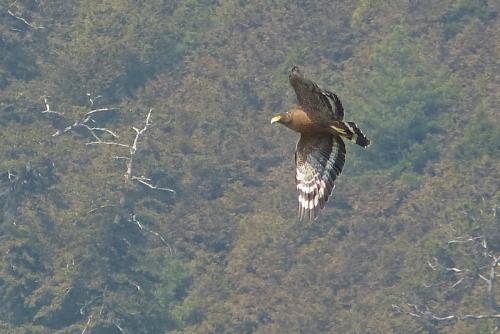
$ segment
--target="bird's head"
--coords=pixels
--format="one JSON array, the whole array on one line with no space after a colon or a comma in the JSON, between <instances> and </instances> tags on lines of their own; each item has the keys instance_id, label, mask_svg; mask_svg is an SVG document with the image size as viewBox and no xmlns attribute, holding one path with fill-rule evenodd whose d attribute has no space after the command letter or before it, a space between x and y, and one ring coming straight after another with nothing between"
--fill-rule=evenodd
<instances>
[{"instance_id":1,"label":"bird's head","mask_svg":"<svg viewBox=\"0 0 500 334\"><path fill-rule=\"evenodd\" d=\"M292 117L291 112L286 112L288 113L279 114L275 116L271 119L271 124L276 123L280 123L286 125L290 123L292 119Z\"/></svg>"}]
</instances>

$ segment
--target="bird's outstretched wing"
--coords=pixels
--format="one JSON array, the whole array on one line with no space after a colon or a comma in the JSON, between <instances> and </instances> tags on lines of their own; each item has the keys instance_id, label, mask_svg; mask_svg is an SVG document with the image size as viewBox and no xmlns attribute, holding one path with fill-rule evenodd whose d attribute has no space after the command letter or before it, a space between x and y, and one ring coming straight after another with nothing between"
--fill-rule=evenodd
<instances>
[{"instance_id":1,"label":"bird's outstretched wing","mask_svg":"<svg viewBox=\"0 0 500 334\"><path fill-rule=\"evenodd\" d=\"M294 66L291 71L289 76L289 80L296 94L299 105L303 107L306 112L323 114L319 117L332 118L339 121L343 120L344 114L343 106L337 95L330 91L323 89L311 80L303 76L297 66Z\"/></svg>"},{"instance_id":2,"label":"bird's outstretched wing","mask_svg":"<svg viewBox=\"0 0 500 334\"><path fill-rule=\"evenodd\" d=\"M306 135L302 134L298 143L295 154L296 176L296 184L298 196L298 215L301 220L305 217L312 220L318 216L319 210L323 208L334 187L334 182L337 177L342 171L345 160L345 146L343 141L339 136L327 134L313 135Z\"/></svg>"}]
</instances>

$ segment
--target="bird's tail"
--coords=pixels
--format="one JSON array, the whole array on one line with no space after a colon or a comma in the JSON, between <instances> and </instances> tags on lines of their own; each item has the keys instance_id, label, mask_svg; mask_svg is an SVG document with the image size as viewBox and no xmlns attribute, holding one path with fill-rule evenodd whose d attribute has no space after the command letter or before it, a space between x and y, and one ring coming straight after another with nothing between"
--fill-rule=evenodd
<instances>
[{"instance_id":1,"label":"bird's tail","mask_svg":"<svg viewBox=\"0 0 500 334\"><path fill-rule=\"evenodd\" d=\"M346 138L351 141L364 148L370 144L370 140L366 137L354 122L334 121L329 125L336 133L342 137Z\"/></svg>"}]
</instances>

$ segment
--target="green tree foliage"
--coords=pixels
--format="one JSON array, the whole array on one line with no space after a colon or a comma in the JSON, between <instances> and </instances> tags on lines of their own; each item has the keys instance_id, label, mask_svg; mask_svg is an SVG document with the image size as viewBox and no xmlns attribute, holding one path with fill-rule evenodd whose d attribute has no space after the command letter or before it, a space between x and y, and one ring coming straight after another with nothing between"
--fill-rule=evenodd
<instances>
[{"instance_id":1,"label":"green tree foliage","mask_svg":"<svg viewBox=\"0 0 500 334\"><path fill-rule=\"evenodd\" d=\"M378 168L385 169L393 167L410 169L419 172L425 167L427 161L437 159L440 153L438 142L443 139L443 134L450 125L450 114L456 113L455 105L460 103L459 87L447 71L434 65L431 59L426 58L422 53L425 48L424 43L412 37L404 26L397 26L384 41L375 46L370 55L369 69L358 72L360 81L354 88L362 94L354 108L373 139L374 145L377 149L358 155L357 158L363 162L366 169L373 170L373 163Z\"/></svg>"}]
</instances>

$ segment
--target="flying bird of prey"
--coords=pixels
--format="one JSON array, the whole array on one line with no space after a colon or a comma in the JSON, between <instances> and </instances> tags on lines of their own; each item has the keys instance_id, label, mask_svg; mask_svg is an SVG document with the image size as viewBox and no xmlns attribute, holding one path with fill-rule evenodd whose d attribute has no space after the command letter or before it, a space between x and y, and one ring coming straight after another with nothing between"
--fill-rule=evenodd
<instances>
[{"instance_id":1,"label":"flying bird of prey","mask_svg":"<svg viewBox=\"0 0 500 334\"><path fill-rule=\"evenodd\" d=\"M300 70L297 66L293 66L289 74L289 81L296 94L298 102L294 108L286 113L275 116L271 120L271 124L278 122L301 134L300 138L296 146L295 156L296 178L296 185L298 196L299 219L316 219L320 211L324 206L334 187L334 181L342 171L344 165L346 152L343 137L362 147L367 147L370 143L369 139L364 135L354 122L343 122L344 112L342 104L337 95L321 88L314 82L304 77Z\"/></svg>"}]
</instances>

